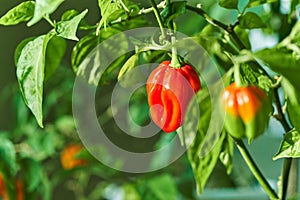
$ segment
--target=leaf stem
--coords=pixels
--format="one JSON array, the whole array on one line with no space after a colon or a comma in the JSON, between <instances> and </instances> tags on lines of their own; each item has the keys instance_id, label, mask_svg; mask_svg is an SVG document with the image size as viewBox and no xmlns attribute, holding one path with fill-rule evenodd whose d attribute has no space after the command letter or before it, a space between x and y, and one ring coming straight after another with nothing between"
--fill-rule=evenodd
<instances>
[{"instance_id":1,"label":"leaf stem","mask_svg":"<svg viewBox=\"0 0 300 200\"><path fill-rule=\"evenodd\" d=\"M237 147L245 161L252 173L263 188L271 199L279 199L276 193L269 184L257 166L243 142L242 140L236 140L236 143Z\"/></svg>"},{"instance_id":2,"label":"leaf stem","mask_svg":"<svg viewBox=\"0 0 300 200\"><path fill-rule=\"evenodd\" d=\"M55 25L53 21L51 20L49 15L48 14L43 17L52 27L55 27Z\"/></svg>"},{"instance_id":3,"label":"leaf stem","mask_svg":"<svg viewBox=\"0 0 300 200\"><path fill-rule=\"evenodd\" d=\"M158 8L154 0L150 0L153 10L154 13L160 28L162 36L162 40L166 39L166 33L165 33L163 24L162 19L159 12Z\"/></svg>"}]
</instances>

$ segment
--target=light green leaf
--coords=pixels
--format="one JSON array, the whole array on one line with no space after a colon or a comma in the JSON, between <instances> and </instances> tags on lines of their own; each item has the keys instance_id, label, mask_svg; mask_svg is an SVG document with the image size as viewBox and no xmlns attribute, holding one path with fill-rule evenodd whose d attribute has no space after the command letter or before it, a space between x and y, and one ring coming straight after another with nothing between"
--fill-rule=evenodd
<instances>
[{"instance_id":1,"label":"light green leaf","mask_svg":"<svg viewBox=\"0 0 300 200\"><path fill-rule=\"evenodd\" d=\"M282 86L287 97L287 109L289 117L290 120L292 124L296 129L298 131L300 131L300 95L299 90L295 90L297 89L286 79L283 79L281 82Z\"/></svg>"},{"instance_id":2,"label":"light green leaf","mask_svg":"<svg viewBox=\"0 0 300 200\"><path fill-rule=\"evenodd\" d=\"M233 165L232 161L233 163L234 146L234 141L231 136L228 135L230 134L227 134L225 139L224 140L221 152L219 158L221 162L226 168L227 174L230 174L232 170Z\"/></svg>"},{"instance_id":3,"label":"light green leaf","mask_svg":"<svg viewBox=\"0 0 300 200\"><path fill-rule=\"evenodd\" d=\"M45 16L54 12L58 7L64 0L36 0L35 8L34 12L34 16L33 17L27 24L28 26L32 26L33 25L39 21Z\"/></svg>"},{"instance_id":4,"label":"light green leaf","mask_svg":"<svg viewBox=\"0 0 300 200\"><path fill-rule=\"evenodd\" d=\"M222 151L224 152L224 142L227 135L223 128L224 128L224 113L220 106L219 98L220 94L224 88L223 84L227 84L231 78L232 74L231 69L222 79L212 86L210 86L201 90L197 93L197 102L199 109L199 113L196 111L197 109L196 105L190 104L187 111L183 128L185 135L185 140L188 147L191 140L192 142L188 149L188 157L194 173L197 185L197 191L200 195L202 193L207 181L216 165ZM230 162L227 158L226 165L230 168ZM197 132L194 129L196 122Z\"/></svg>"},{"instance_id":5,"label":"light green leaf","mask_svg":"<svg viewBox=\"0 0 300 200\"><path fill-rule=\"evenodd\" d=\"M18 61L18 60L25 45L29 42L35 39L37 37L29 37L31 38L27 38L20 42L16 48L15 50L14 57L14 62L16 66Z\"/></svg>"},{"instance_id":6,"label":"light green leaf","mask_svg":"<svg viewBox=\"0 0 300 200\"><path fill-rule=\"evenodd\" d=\"M278 2L280 0L250 0L247 6L247 7L251 7L258 6L263 4L270 3Z\"/></svg>"},{"instance_id":7,"label":"light green leaf","mask_svg":"<svg viewBox=\"0 0 300 200\"><path fill-rule=\"evenodd\" d=\"M5 15L0 18L0 24L5 25L13 25L17 24L21 22L25 22L29 20L33 17L34 11L34 5L35 5L34 1L26 1L21 3L7 12Z\"/></svg>"},{"instance_id":8,"label":"light green leaf","mask_svg":"<svg viewBox=\"0 0 300 200\"><path fill-rule=\"evenodd\" d=\"M276 160L280 158L299 158L300 156L300 133L294 129L289 132L285 134L284 138L281 144L278 152L273 158L273 160Z\"/></svg>"},{"instance_id":9,"label":"light green leaf","mask_svg":"<svg viewBox=\"0 0 300 200\"><path fill-rule=\"evenodd\" d=\"M219 5L222 7L229 9L237 9L238 7L238 0L219 0Z\"/></svg>"},{"instance_id":10,"label":"light green leaf","mask_svg":"<svg viewBox=\"0 0 300 200\"><path fill-rule=\"evenodd\" d=\"M46 49L45 60L45 81L49 79L56 70L57 68L60 64L65 52L66 48L66 41L62 38L57 36L53 36L47 45Z\"/></svg>"},{"instance_id":11,"label":"light green leaf","mask_svg":"<svg viewBox=\"0 0 300 200\"><path fill-rule=\"evenodd\" d=\"M260 50L260 51L254 53L255 56L264 62L274 71L281 74L287 78L299 91L300 88L299 75L300 57L292 53L291 51L284 47L278 48L279 47L275 47L270 49L269 48Z\"/></svg>"},{"instance_id":12,"label":"light green leaf","mask_svg":"<svg viewBox=\"0 0 300 200\"><path fill-rule=\"evenodd\" d=\"M16 152L14 146L14 145L10 140L3 136L0 136L0 161L1 159L0 166L0 172L1 172L7 176L12 177L16 174L17 170L16 156Z\"/></svg>"},{"instance_id":13,"label":"light green leaf","mask_svg":"<svg viewBox=\"0 0 300 200\"><path fill-rule=\"evenodd\" d=\"M98 4L101 12L101 19L99 23L99 27L101 27L103 24L105 29L106 29L108 23L118 18L125 13L124 12L124 11L121 4L119 2L113 1L102 0L98 0Z\"/></svg>"},{"instance_id":14,"label":"light green leaf","mask_svg":"<svg viewBox=\"0 0 300 200\"><path fill-rule=\"evenodd\" d=\"M23 49L17 63L17 77L24 100L26 104L30 109L34 115L40 127L43 127L42 105L43 93L44 72L45 60L45 54L47 45L49 41L53 36L53 34L49 34L45 35L42 35L31 41L26 44Z\"/></svg>"},{"instance_id":15,"label":"light green leaf","mask_svg":"<svg viewBox=\"0 0 300 200\"><path fill-rule=\"evenodd\" d=\"M136 67L136 65L138 61L138 54L135 54L131 56L125 63L121 69L118 76L118 80L120 80L123 76L124 75L135 67Z\"/></svg>"},{"instance_id":16,"label":"light green leaf","mask_svg":"<svg viewBox=\"0 0 300 200\"><path fill-rule=\"evenodd\" d=\"M250 29L261 28L265 28L266 26L261 19L256 13L252 12L247 12L246 14L241 16L239 19L240 23L239 22L239 27L245 29Z\"/></svg>"},{"instance_id":17,"label":"light green leaf","mask_svg":"<svg viewBox=\"0 0 300 200\"><path fill-rule=\"evenodd\" d=\"M57 23L55 28L57 35L67 39L74 40L78 41L78 39L76 35L76 33L78 26L81 21L85 16L87 14L88 10L86 9L81 13L71 19L67 21L61 21Z\"/></svg>"},{"instance_id":18,"label":"light green leaf","mask_svg":"<svg viewBox=\"0 0 300 200\"><path fill-rule=\"evenodd\" d=\"M139 188L141 193L142 193L143 200L153 200L153 199L157 200L176 199L177 199L178 193L176 186L175 181L171 175L167 174L161 174L163 175L153 177L152 179L147 180L146 184L140 184Z\"/></svg>"}]
</instances>

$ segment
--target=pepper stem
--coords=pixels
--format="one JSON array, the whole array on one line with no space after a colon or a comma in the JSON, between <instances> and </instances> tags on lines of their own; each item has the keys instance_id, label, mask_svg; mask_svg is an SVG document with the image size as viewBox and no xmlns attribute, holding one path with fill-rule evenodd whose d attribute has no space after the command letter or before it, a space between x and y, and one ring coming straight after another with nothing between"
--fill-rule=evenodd
<instances>
[{"instance_id":1,"label":"pepper stem","mask_svg":"<svg viewBox=\"0 0 300 200\"><path fill-rule=\"evenodd\" d=\"M241 87L242 85L242 83L240 75L240 64L238 63L234 63L234 75L235 83L237 87Z\"/></svg>"},{"instance_id":2,"label":"pepper stem","mask_svg":"<svg viewBox=\"0 0 300 200\"><path fill-rule=\"evenodd\" d=\"M178 56L177 52L177 48L175 46L176 39L174 35L172 37L171 35L172 50L172 57L170 66L174 68L180 68L181 66Z\"/></svg>"}]
</instances>

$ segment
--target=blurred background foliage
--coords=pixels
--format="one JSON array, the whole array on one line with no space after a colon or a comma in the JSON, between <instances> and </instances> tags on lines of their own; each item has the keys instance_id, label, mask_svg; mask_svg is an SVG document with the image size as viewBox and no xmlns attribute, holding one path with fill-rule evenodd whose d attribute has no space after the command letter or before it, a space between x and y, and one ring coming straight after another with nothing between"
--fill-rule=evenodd
<instances>
[{"instance_id":1,"label":"blurred background foliage","mask_svg":"<svg viewBox=\"0 0 300 200\"><path fill-rule=\"evenodd\" d=\"M60 162L60 154L64 147L71 143L80 143L74 124L72 116L72 89L75 76L71 66L71 51L76 42L68 41L65 56L61 65L50 80L45 83L44 105L45 129L39 128L34 118L24 103L19 90L15 74L14 51L17 46L23 39L45 33L51 27L43 21L29 28L24 23L19 25L6 27L0 26L0 57L1 63L0 72L0 156L0 165L5 174L4 180L12 184L15 176L23 180L26 199L105 199L113 200L124 199L130 200L181 199L268 199L255 180L239 155L235 154L232 174L227 176L226 171L222 164L217 164L202 196L197 196L194 176L185 154L178 160L166 168L146 174L133 174L115 171L96 161L85 149L78 156L88 160L88 164L69 170L63 169ZM288 20L290 14L288 2L283 0L275 3L253 8L253 12L260 13L268 27L262 30L253 30L249 32L251 45L253 50L275 45L290 32L293 22ZM271 120L271 126L265 135L251 145L250 150L258 164L271 183L276 186L277 178L280 172L281 161L274 161L270 160L280 144L281 136L284 131L275 120ZM103 127L116 133L112 139L115 143L124 143L124 139L113 120L109 118L110 114L106 112L110 102L109 95L116 81L110 79L105 86L97 90L97 108ZM68 9L82 10L88 8L89 12L85 19L90 24L96 24L100 14L96 0L86 0L84 1L65 1L52 16L54 20L59 19L63 12ZM208 11L209 15L225 23L233 23L237 16L237 12L220 7L216 1L192 0L188 4L201 3L203 9ZM149 123L148 106L145 102L145 92L141 88L132 97L130 109L130 113L134 121L141 124ZM188 35L193 35L202 30L206 23L200 16L190 12L176 19L179 31ZM170 137L164 134L155 136L136 145L129 146L133 151L141 152L159 148L169 141ZM5 14L8 10L23 1L11 0L0 0L0 15ZM142 7L149 7L149 1L135 1ZM128 136L125 140L129 143L136 144L136 141ZM146 19L156 24L152 15L146 15ZM7 147L12 150L1 152L3 146ZM14 191L16 187L12 186L6 189ZM85 32L78 32L79 39ZM242 9L243 1L239 2ZM158 157L158 162L163 158Z\"/></svg>"}]
</instances>

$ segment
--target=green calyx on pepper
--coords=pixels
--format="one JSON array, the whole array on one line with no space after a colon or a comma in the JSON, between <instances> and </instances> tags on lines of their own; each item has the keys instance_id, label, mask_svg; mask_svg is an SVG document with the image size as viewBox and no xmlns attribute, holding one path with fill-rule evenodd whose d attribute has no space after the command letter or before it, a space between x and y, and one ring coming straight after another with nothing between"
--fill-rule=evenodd
<instances>
[{"instance_id":1,"label":"green calyx on pepper","mask_svg":"<svg viewBox=\"0 0 300 200\"><path fill-rule=\"evenodd\" d=\"M164 132L169 133L174 131L182 125L184 117L188 104L195 93L200 90L201 86L199 77L196 71L190 66L186 64L181 66L180 68L175 68L171 67L171 61L165 61L160 63L158 67L152 71L147 80L146 84L146 88L148 96L148 101L150 108L150 114L152 119L157 126L161 128Z\"/></svg>"},{"instance_id":2,"label":"green calyx on pepper","mask_svg":"<svg viewBox=\"0 0 300 200\"><path fill-rule=\"evenodd\" d=\"M226 113L225 126L230 135L237 139L240 139L246 137L248 138L249 142L263 133L265 130L269 120L269 116L273 109L271 102L268 98L264 91L257 87L252 85L248 86L243 86L239 87L234 83L230 84L223 92L221 96L221 101Z\"/></svg>"}]
</instances>

